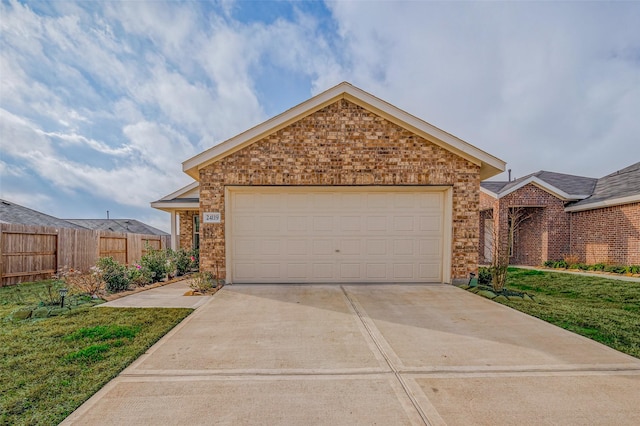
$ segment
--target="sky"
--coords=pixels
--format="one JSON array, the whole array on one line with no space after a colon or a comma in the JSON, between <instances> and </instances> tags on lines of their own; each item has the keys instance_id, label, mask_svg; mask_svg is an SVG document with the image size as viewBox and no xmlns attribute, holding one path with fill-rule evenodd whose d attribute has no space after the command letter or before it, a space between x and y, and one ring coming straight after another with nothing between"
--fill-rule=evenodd
<instances>
[{"instance_id":1,"label":"sky","mask_svg":"<svg viewBox=\"0 0 640 426\"><path fill-rule=\"evenodd\" d=\"M507 162L515 178L541 170L600 178L640 160L640 2L440 2L412 1L286 2L222 0L216 1L0 1L0 197L60 218L106 218L133 218L168 231L169 214L150 208L150 203L192 182L181 170L183 161L344 81L349 82Z\"/></svg>"}]
</instances>

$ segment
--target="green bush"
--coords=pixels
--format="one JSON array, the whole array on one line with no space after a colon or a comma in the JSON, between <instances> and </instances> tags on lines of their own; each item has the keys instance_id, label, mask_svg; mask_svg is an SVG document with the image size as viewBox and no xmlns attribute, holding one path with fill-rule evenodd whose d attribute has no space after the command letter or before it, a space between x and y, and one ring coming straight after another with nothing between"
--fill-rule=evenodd
<instances>
[{"instance_id":1,"label":"green bush","mask_svg":"<svg viewBox=\"0 0 640 426\"><path fill-rule=\"evenodd\" d=\"M183 275L189 272L192 268L192 262L191 258L192 256L191 252L182 248L175 251L171 250L168 250L172 265L175 269L176 275L179 276Z\"/></svg>"},{"instance_id":2,"label":"green bush","mask_svg":"<svg viewBox=\"0 0 640 426\"><path fill-rule=\"evenodd\" d=\"M191 270L199 270L199 248L195 248L190 251Z\"/></svg>"},{"instance_id":3,"label":"green bush","mask_svg":"<svg viewBox=\"0 0 640 426\"><path fill-rule=\"evenodd\" d=\"M490 285L492 281L492 275L490 269L488 268L480 267L478 273L478 284L481 285Z\"/></svg>"},{"instance_id":4,"label":"green bush","mask_svg":"<svg viewBox=\"0 0 640 426\"><path fill-rule=\"evenodd\" d=\"M105 284L106 290L113 293L127 290L130 283L126 266L119 263L111 257L103 257L98 260L97 266L100 270L100 274Z\"/></svg>"},{"instance_id":5,"label":"green bush","mask_svg":"<svg viewBox=\"0 0 640 426\"><path fill-rule=\"evenodd\" d=\"M606 265L604 269L605 272L608 272L622 274L626 272L626 267L621 265Z\"/></svg>"},{"instance_id":6,"label":"green bush","mask_svg":"<svg viewBox=\"0 0 640 426\"><path fill-rule=\"evenodd\" d=\"M563 260L558 261L554 262L553 267L554 268L566 269L568 266L567 262Z\"/></svg>"},{"instance_id":7,"label":"green bush","mask_svg":"<svg viewBox=\"0 0 640 426\"><path fill-rule=\"evenodd\" d=\"M211 272L199 272L194 274L190 284L190 287L194 290L202 293L206 293L211 290L215 288L218 284L217 280Z\"/></svg>"},{"instance_id":8,"label":"green bush","mask_svg":"<svg viewBox=\"0 0 640 426\"><path fill-rule=\"evenodd\" d=\"M553 268L555 263L558 261L552 260L548 260L543 263L543 266L549 268Z\"/></svg>"},{"instance_id":9,"label":"green bush","mask_svg":"<svg viewBox=\"0 0 640 426\"><path fill-rule=\"evenodd\" d=\"M629 270L628 272L632 274L640 274L640 265L630 265Z\"/></svg>"},{"instance_id":10,"label":"green bush","mask_svg":"<svg viewBox=\"0 0 640 426\"><path fill-rule=\"evenodd\" d=\"M604 263L597 263L593 265L588 269L595 271L604 271L604 270L606 266Z\"/></svg>"},{"instance_id":11,"label":"green bush","mask_svg":"<svg viewBox=\"0 0 640 426\"><path fill-rule=\"evenodd\" d=\"M169 263L166 250L157 250L147 246L147 253L143 255L140 261L141 267L149 271L150 276L153 283L160 281L166 277L169 270Z\"/></svg>"},{"instance_id":12,"label":"green bush","mask_svg":"<svg viewBox=\"0 0 640 426\"><path fill-rule=\"evenodd\" d=\"M127 271L128 277L130 283L136 286L141 287L151 283L152 280L151 273L148 269L139 264L134 264L129 267Z\"/></svg>"}]
</instances>

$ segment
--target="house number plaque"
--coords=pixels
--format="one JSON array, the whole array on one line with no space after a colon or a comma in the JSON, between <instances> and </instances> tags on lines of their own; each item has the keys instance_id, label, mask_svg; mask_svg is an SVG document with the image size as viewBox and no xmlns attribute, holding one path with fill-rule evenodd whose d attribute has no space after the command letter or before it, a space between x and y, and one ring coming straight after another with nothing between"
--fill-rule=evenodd
<instances>
[{"instance_id":1,"label":"house number plaque","mask_svg":"<svg viewBox=\"0 0 640 426\"><path fill-rule=\"evenodd\" d=\"M220 212L207 212L203 213L203 223L221 223L221 216Z\"/></svg>"}]
</instances>

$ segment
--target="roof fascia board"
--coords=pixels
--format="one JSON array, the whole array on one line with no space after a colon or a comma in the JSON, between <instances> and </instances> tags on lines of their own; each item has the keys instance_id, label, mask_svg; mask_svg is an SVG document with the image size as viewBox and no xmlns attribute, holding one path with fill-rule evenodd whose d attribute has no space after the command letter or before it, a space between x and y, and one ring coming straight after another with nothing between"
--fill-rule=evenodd
<instances>
[{"instance_id":1,"label":"roof fascia board","mask_svg":"<svg viewBox=\"0 0 640 426\"><path fill-rule=\"evenodd\" d=\"M640 194L632 195L631 196L623 197L586 204L574 206L570 206L564 209L567 212L576 212L596 209L615 206L619 205L635 203L640 201Z\"/></svg>"},{"instance_id":2,"label":"roof fascia board","mask_svg":"<svg viewBox=\"0 0 640 426\"><path fill-rule=\"evenodd\" d=\"M514 186L503 192L500 192L498 198L502 198L514 192L530 183L551 194L564 201L580 200L589 197L589 195L577 195L569 194L554 186L534 176L531 177L526 179Z\"/></svg>"},{"instance_id":3,"label":"roof fascia board","mask_svg":"<svg viewBox=\"0 0 640 426\"><path fill-rule=\"evenodd\" d=\"M196 181L164 197L157 201L164 201L171 200L177 198L181 198L181 196L199 187L199 182Z\"/></svg>"},{"instance_id":4,"label":"roof fascia board","mask_svg":"<svg viewBox=\"0 0 640 426\"><path fill-rule=\"evenodd\" d=\"M494 198L499 198L497 194L481 186L480 187L480 191Z\"/></svg>"},{"instance_id":5,"label":"roof fascia board","mask_svg":"<svg viewBox=\"0 0 640 426\"><path fill-rule=\"evenodd\" d=\"M200 206L199 203L173 203L167 202L157 201L151 203L151 207L160 210L168 212L179 210L199 210Z\"/></svg>"},{"instance_id":6,"label":"roof fascia board","mask_svg":"<svg viewBox=\"0 0 640 426\"><path fill-rule=\"evenodd\" d=\"M479 166L487 165L499 171L487 177L483 177L482 180L504 171L506 164L505 162L444 131L410 114L403 110L353 86L349 86L349 90L345 91L345 99L363 107L381 116L390 121L415 133L435 144L456 154Z\"/></svg>"},{"instance_id":7,"label":"roof fascia board","mask_svg":"<svg viewBox=\"0 0 640 426\"><path fill-rule=\"evenodd\" d=\"M183 171L195 179L199 180L199 169L219 160L280 129L315 112L320 109L342 98L346 99L391 121L458 155L479 166L481 170L481 180L486 179L504 171L507 163L436 127L374 96L348 83L344 82L282 113L183 162Z\"/></svg>"}]
</instances>

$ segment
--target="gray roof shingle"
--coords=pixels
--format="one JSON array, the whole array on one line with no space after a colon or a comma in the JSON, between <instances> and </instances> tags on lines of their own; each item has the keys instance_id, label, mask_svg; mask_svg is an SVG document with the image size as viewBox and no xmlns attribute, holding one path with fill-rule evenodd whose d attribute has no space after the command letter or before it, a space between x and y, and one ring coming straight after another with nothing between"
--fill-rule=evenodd
<instances>
[{"instance_id":1,"label":"gray roof shingle","mask_svg":"<svg viewBox=\"0 0 640 426\"><path fill-rule=\"evenodd\" d=\"M585 206L589 204L599 203L604 201L616 199L640 194L640 162L639 162L599 179L590 197L572 204L572 206Z\"/></svg>"},{"instance_id":2,"label":"gray roof shingle","mask_svg":"<svg viewBox=\"0 0 640 426\"><path fill-rule=\"evenodd\" d=\"M83 227L55 217L51 216L5 200L0 200L0 221L6 223L18 224L34 226L41 226L69 228L82 229Z\"/></svg>"},{"instance_id":3,"label":"gray roof shingle","mask_svg":"<svg viewBox=\"0 0 640 426\"><path fill-rule=\"evenodd\" d=\"M132 233L164 236L169 234L163 231L136 220L132 219L65 219L67 221L88 229L127 233Z\"/></svg>"},{"instance_id":4,"label":"gray roof shingle","mask_svg":"<svg viewBox=\"0 0 640 426\"><path fill-rule=\"evenodd\" d=\"M560 190L570 195L583 196L589 196L593 191L597 182L596 178L585 177L546 171L542 170L515 180L502 187L501 192L505 191L532 177L535 177Z\"/></svg>"}]
</instances>

